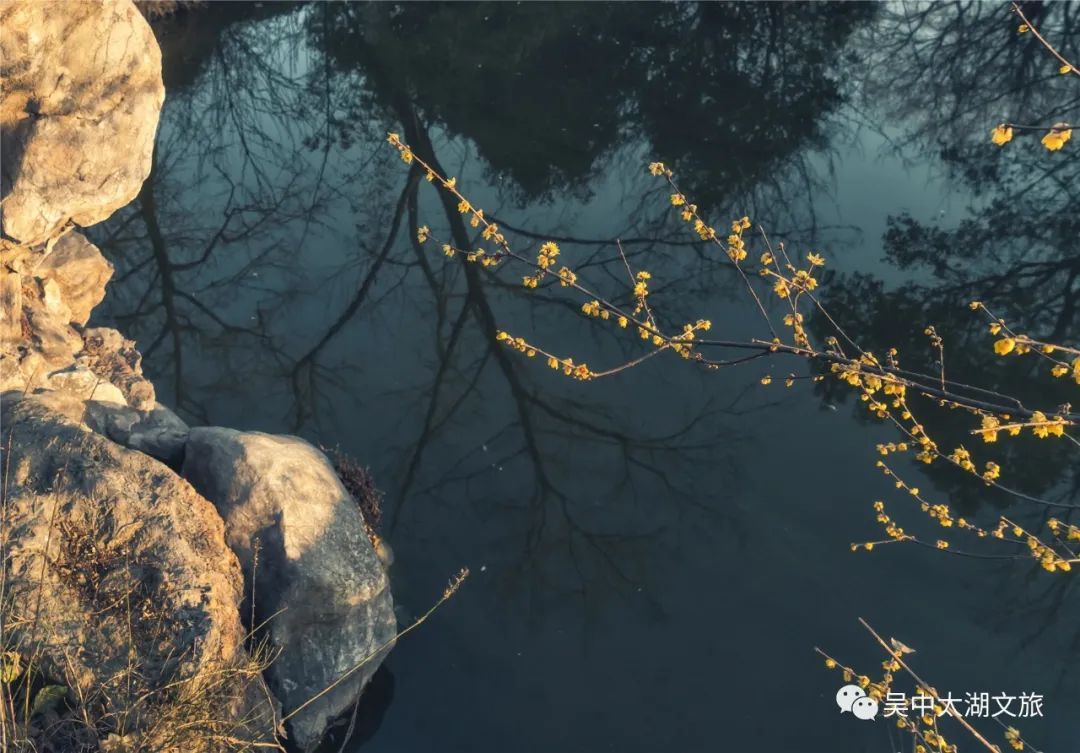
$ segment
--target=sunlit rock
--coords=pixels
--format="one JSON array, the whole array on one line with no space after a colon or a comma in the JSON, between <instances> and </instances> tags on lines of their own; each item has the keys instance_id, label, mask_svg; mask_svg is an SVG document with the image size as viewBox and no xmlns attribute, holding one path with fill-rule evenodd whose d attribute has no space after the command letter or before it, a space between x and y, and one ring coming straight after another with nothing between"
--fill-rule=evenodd
<instances>
[{"instance_id":1,"label":"sunlit rock","mask_svg":"<svg viewBox=\"0 0 1080 753\"><path fill-rule=\"evenodd\" d=\"M94 307L103 299L113 268L96 247L78 233L68 232L57 241L34 253L23 256L0 276L0 390L33 392L38 389L71 391L82 399L127 404L138 410L151 411L155 405L153 385L142 376L141 357L133 343L115 330L104 328L82 329Z\"/></svg>"},{"instance_id":2,"label":"sunlit rock","mask_svg":"<svg viewBox=\"0 0 1080 753\"><path fill-rule=\"evenodd\" d=\"M62 384L51 390L38 389L31 393L36 401L95 432L129 449L137 450L166 464L175 470L180 469L189 429L185 422L164 406L156 404L149 411L141 411L128 406L117 388L107 383L99 383L90 397L80 396L80 391Z\"/></svg>"},{"instance_id":3,"label":"sunlit rock","mask_svg":"<svg viewBox=\"0 0 1080 753\"><path fill-rule=\"evenodd\" d=\"M274 648L282 652L265 673L287 716L341 678L341 685L304 708L288 722L290 740L305 750L316 746L330 721L350 709L384 657L373 653L395 636L396 624L387 575L373 548L355 500L348 494L325 455L301 438L210 427L192 428L185 451L182 474L205 497L214 503L225 522L226 540L238 556L246 576L254 580L255 620L268 620L267 631Z\"/></svg>"},{"instance_id":4,"label":"sunlit rock","mask_svg":"<svg viewBox=\"0 0 1080 753\"><path fill-rule=\"evenodd\" d=\"M35 275L54 284L63 302L70 310L70 322L81 326L86 324L93 309L104 299L106 286L114 271L113 265L102 255L98 248L78 232L69 232L59 239L34 270Z\"/></svg>"},{"instance_id":5,"label":"sunlit rock","mask_svg":"<svg viewBox=\"0 0 1080 753\"><path fill-rule=\"evenodd\" d=\"M120 389L83 366L74 365L53 372L34 390L58 391L66 393L86 401L97 401L116 406L126 407L127 403Z\"/></svg>"},{"instance_id":6,"label":"sunlit rock","mask_svg":"<svg viewBox=\"0 0 1080 753\"><path fill-rule=\"evenodd\" d=\"M141 364L141 355L136 348L134 341L127 339L115 329L100 327L86 329L82 334L83 346L77 361L102 379L117 386L126 398L127 403L138 410L149 411L155 404L155 392L152 383L143 376Z\"/></svg>"},{"instance_id":7,"label":"sunlit rock","mask_svg":"<svg viewBox=\"0 0 1080 753\"><path fill-rule=\"evenodd\" d=\"M70 220L84 227L102 221L133 199L149 172L159 112L164 98L160 50L148 24L130 0L8 0L0 5L0 56L4 61L4 76L0 106L0 163L2 167L2 229L5 236L23 244L41 243Z\"/></svg>"},{"instance_id":8,"label":"sunlit rock","mask_svg":"<svg viewBox=\"0 0 1080 753\"><path fill-rule=\"evenodd\" d=\"M34 657L37 676L70 689L70 699L85 699L86 735L119 727L140 739L140 749L184 753L218 750L216 734L263 743L274 741L274 704L244 647L245 632L237 610L243 594L240 566L225 542L223 525L213 506L167 467L143 454L125 449L64 415L80 409L78 398L66 392L28 398L8 393L0 400L6 445L5 518L7 648ZM60 729L50 732L49 744L59 745Z\"/></svg>"}]
</instances>

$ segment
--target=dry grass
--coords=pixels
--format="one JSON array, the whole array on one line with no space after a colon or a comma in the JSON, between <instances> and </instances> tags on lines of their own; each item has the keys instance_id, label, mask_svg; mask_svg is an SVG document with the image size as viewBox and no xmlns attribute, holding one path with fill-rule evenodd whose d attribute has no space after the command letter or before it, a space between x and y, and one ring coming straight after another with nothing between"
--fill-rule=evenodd
<instances>
[{"instance_id":1,"label":"dry grass","mask_svg":"<svg viewBox=\"0 0 1080 753\"><path fill-rule=\"evenodd\" d=\"M185 627L170 608L169 587L159 569L124 545L125 537L106 512L82 519L70 517L50 523L40 577L16 579L10 571L6 499L0 530L0 551L4 558L0 582L0 655L8 674L0 680L0 749L17 753L238 753L281 747L266 741L277 725L275 706L260 678L274 656L264 645L253 645L230 661L198 664L193 649L177 651ZM55 586L75 594L93 625L85 627L88 634L103 626L124 644L103 656L86 659L83 645L66 645L41 612Z\"/></svg>"},{"instance_id":2,"label":"dry grass","mask_svg":"<svg viewBox=\"0 0 1080 753\"><path fill-rule=\"evenodd\" d=\"M342 484L357 503L363 516L368 535L374 545L378 547L380 530L382 519L382 508L383 494L376 486L370 470L356 461L338 448L322 448L323 452L328 456Z\"/></svg>"},{"instance_id":3,"label":"dry grass","mask_svg":"<svg viewBox=\"0 0 1080 753\"><path fill-rule=\"evenodd\" d=\"M47 533L30 568L12 569L13 556L8 466L0 484L0 670L11 670L0 681L0 751L16 753L254 753L267 749L284 750L278 741L284 722L329 692L417 627L456 593L469 573L464 570L451 580L438 600L423 616L374 649L340 677L284 718L261 678L276 656L267 646L252 639L261 626L253 626L247 638L248 649L229 662L197 663L198 646L182 637L186 625L174 612L169 583L159 564L145 560L132 544L131 528L157 524L152 518L122 525L113 519L108 499L79 507L79 515L55 496ZM362 510L369 535L378 540L375 530L381 520L382 497L367 469L339 451L328 451L341 480ZM48 614L56 588L77 596L76 635L51 623ZM102 635L116 637L117 643L101 642ZM64 469L59 470L54 488L60 487ZM5 462L12 456L9 434Z\"/></svg>"}]
</instances>

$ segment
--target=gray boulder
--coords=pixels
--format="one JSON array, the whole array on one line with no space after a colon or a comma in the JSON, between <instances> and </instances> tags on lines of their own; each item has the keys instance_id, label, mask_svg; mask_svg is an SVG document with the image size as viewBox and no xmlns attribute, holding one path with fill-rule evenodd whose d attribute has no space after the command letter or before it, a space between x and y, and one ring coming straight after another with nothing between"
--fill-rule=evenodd
<instances>
[{"instance_id":1,"label":"gray boulder","mask_svg":"<svg viewBox=\"0 0 1080 753\"><path fill-rule=\"evenodd\" d=\"M331 691L297 713L287 724L290 740L306 751L317 745L331 720L349 710L383 659L382 653L365 660L395 636L396 623L387 575L376 556L357 505L340 482L326 456L301 438L210 427L191 428L181 473L204 496L214 503L225 522L226 540L240 560L246 576L254 580L255 620L269 620L266 628L272 647L281 653L266 673L272 690L281 701L286 717L333 683L346 678Z\"/></svg>"},{"instance_id":2,"label":"gray boulder","mask_svg":"<svg viewBox=\"0 0 1080 753\"><path fill-rule=\"evenodd\" d=\"M7 0L0 5L0 58L5 61L4 84L0 99L0 150L3 234L27 246L43 242L70 220L84 227L102 221L135 198L149 171L159 113L164 97L160 50L148 24L130 0Z\"/></svg>"},{"instance_id":3,"label":"gray boulder","mask_svg":"<svg viewBox=\"0 0 1080 753\"><path fill-rule=\"evenodd\" d=\"M244 647L245 632L238 612L243 593L240 566L225 542L223 525L213 506L168 468L143 454L126 450L63 415L61 402L78 403L77 397L56 393L57 406L36 397L3 396L1 420L7 449L6 530L8 644L26 656L35 655L44 675L67 686L97 728L125 730L139 740L140 750L211 752L220 734L257 742L273 742L276 723L274 704Z\"/></svg>"},{"instance_id":4,"label":"gray boulder","mask_svg":"<svg viewBox=\"0 0 1080 753\"><path fill-rule=\"evenodd\" d=\"M107 400L97 396L88 397L76 390L64 388L51 390L38 389L31 394L36 401L69 419L125 447L147 454L176 470L180 469L189 430L185 422L165 406L155 403L150 411L142 411L132 408L125 403L117 388L108 385L117 395L106 392ZM101 390L102 385L98 385L96 392ZM14 398L19 393L11 393Z\"/></svg>"},{"instance_id":5,"label":"gray boulder","mask_svg":"<svg viewBox=\"0 0 1080 753\"><path fill-rule=\"evenodd\" d=\"M187 424L165 406L156 403L149 411L141 411L130 408L117 409L112 406L91 406L92 415L96 418L99 410L105 423L103 428L109 437L125 446L145 453L160 460L173 468L180 469L189 430Z\"/></svg>"}]
</instances>

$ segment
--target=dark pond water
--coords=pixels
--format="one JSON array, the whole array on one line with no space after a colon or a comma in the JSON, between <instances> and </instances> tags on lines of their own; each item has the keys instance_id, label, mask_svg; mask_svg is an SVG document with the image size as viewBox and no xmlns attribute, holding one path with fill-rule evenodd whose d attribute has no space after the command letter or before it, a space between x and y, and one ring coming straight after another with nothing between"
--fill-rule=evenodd
<instances>
[{"instance_id":1,"label":"dark pond water","mask_svg":"<svg viewBox=\"0 0 1080 753\"><path fill-rule=\"evenodd\" d=\"M445 239L449 224L432 186L406 191L406 169L384 142L386 130L424 132L438 160L478 204L500 220L516 248L531 255L545 238L558 238L565 261L614 296L626 290L614 239L622 238L633 265L652 272L653 302L671 322L709 317L719 338L763 337L768 333L726 260L698 243L667 207L667 192L643 167L660 158L719 227L744 213L800 253L819 249L827 258L824 296L840 320L878 353L895 344L913 366L935 362L922 328L933 323L944 337L952 375L1055 405L1071 399L1069 386L994 360L983 324L964 304L974 296L1035 333L1076 340L1079 258L1076 149L1050 154L1026 137L999 151L987 141L993 123L1075 119L1079 92L1017 27L1006 5L651 4L349 5L217 4L159 23L168 90L151 178L139 199L92 232L118 269L98 319L137 338L162 399L194 422L298 434L368 463L385 494L385 533L397 555L391 575L403 622L423 612L462 565L473 571L465 588L423 628L401 641L378 678L352 751L908 751L888 721L861 722L836 710L837 675L826 671L814 645L869 671L883 658L856 618L919 648L913 665L944 692L1042 693L1045 718L1014 722L1043 751L1075 750L1080 734L1080 631L1074 577L1047 575L1026 559L962 557L904 543L851 553L849 543L882 538L870 504L884 498L902 525L933 539L943 535L874 468L876 443L897 438L835 385L781 382L806 366L778 358L710 372L661 356L613 379L576 383L495 345L491 323L600 368L641 353L638 339L586 321L558 286L526 294L515 273L487 274L409 242L418 223ZM1065 445L1030 441L992 448L1015 487L1069 504L1076 479ZM1046 507L1017 504L945 469L901 465L912 482L991 528L1002 510L1024 521L1045 517ZM1032 7L1039 24L1075 53L1080 3ZM956 415L932 419L947 443L973 442ZM947 532L955 551L1013 553Z\"/></svg>"}]
</instances>

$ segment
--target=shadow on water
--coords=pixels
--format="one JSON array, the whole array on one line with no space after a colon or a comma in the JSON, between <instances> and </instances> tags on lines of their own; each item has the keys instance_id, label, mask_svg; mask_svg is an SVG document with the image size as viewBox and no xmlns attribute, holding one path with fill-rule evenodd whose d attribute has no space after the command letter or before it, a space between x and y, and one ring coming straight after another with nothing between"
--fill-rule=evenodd
<instances>
[{"instance_id":1,"label":"shadow on water","mask_svg":"<svg viewBox=\"0 0 1080 753\"><path fill-rule=\"evenodd\" d=\"M851 419L832 390L760 388L766 363L706 374L674 359L657 359L611 381L578 384L497 345L500 328L601 367L641 351L613 327L591 327L557 286L526 293L516 277L449 259L415 240L418 226L470 248L476 233L382 142L393 129L458 180L525 254L554 237L571 267L625 303L627 285L614 239L621 239L631 265L653 273L651 301L673 323L707 317L735 338L766 335L729 268L668 215L666 192L641 167L662 159L718 225L746 213L795 248L826 248L829 305L871 345L925 357L925 324L945 334L952 373L1024 395L1031 373L995 365L964 303L974 296L1041 335L1066 339L1075 322L1076 163L1023 142L988 150L984 134L1012 108L1039 123L1075 106L1012 33L1007 11L992 5L660 4L319 4L225 4L179 16L160 28L168 88L152 173L138 199L92 233L118 269L98 318L137 339L162 398L195 421L301 434L364 459L387 494L389 537L397 553L394 589L406 619L435 599L445 576L468 564L475 576L443 613L392 654L353 749L539 750L706 750L718 736L739 750L881 750L879 738L836 719L832 687L809 649L816 644L863 646L853 620L860 614L920 643L920 657L956 689L1047 692L1046 739L1064 740L1077 731L1064 710L1080 693L1063 671L1078 650L1067 580L1031 584L1028 566L939 558L915 548L852 556L847 543L877 536L869 502L889 492L873 469L874 443L892 438L878 426ZM1075 476L1054 487L1057 451L1016 443L997 448L1024 490L1072 501ZM931 467L926 482L974 517L1007 502ZM1079 5L1050 4L1037 11L1046 28L1073 29ZM952 660L961 652L1004 657L973 670ZM961 444L965 425L948 415L939 430ZM785 697L783 720L755 701Z\"/></svg>"}]
</instances>

